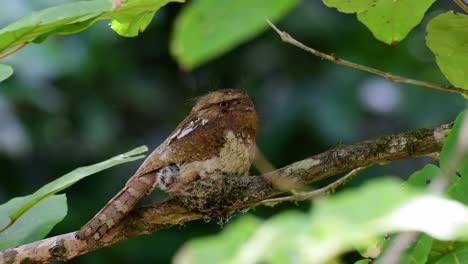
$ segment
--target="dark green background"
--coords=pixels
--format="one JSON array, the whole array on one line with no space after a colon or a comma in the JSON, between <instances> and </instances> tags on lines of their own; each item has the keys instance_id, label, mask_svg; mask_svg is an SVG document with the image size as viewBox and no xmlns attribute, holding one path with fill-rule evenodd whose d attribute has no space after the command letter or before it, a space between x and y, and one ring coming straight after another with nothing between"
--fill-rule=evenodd
<instances>
[{"instance_id":1,"label":"dark green background","mask_svg":"<svg viewBox=\"0 0 468 264\"><path fill-rule=\"evenodd\" d=\"M258 145L273 164L280 167L342 143L346 144L385 134L432 126L452 121L465 105L461 96L413 86L391 83L371 75L321 60L281 41L271 29L190 73L182 71L167 50L174 20L184 4L172 3L158 12L152 24L139 37L127 39L117 36L104 21L77 35L55 36L40 45L31 45L4 61L15 67L16 73L12 78L0 84L0 204L14 197L28 194L57 177L79 166L94 163L143 144L152 149L158 145L190 110L193 98L214 89L232 87L245 88L254 99L260 116ZM368 30L351 15L345 15L326 7L319 1L302 1L278 26L299 40L323 52L332 53L352 61L408 77L439 83L447 83L434 62L434 57L424 43L425 25L429 19L448 9L459 10L451 1L438 1L431 7L421 25L414 29L403 42L391 47L377 41ZM70 263L168 263L177 249L188 239L220 231L217 223L198 221L129 240L75 259ZM76 230L97 212L121 187L140 163L136 162L114 168L89 178L67 190L69 214L53 231L52 235ZM370 177L393 175L404 177L427 162L428 158L419 158L371 168L346 186L352 186ZM64 1L43 1L39 4L28 1L18 1L0 12L0 27L31 10ZM249 212L264 218L296 205L285 204L274 208L260 208ZM378 111L393 95L395 99L394 107L387 111ZM378 107L369 107L363 96L368 96ZM144 202L158 199L154 195Z\"/></svg>"}]
</instances>

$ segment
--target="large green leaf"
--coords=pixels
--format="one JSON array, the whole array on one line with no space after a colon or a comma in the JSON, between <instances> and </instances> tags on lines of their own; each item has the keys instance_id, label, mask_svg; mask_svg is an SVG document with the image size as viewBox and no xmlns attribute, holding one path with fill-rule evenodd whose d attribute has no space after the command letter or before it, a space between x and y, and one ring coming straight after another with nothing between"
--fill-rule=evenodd
<instances>
[{"instance_id":1,"label":"large green leaf","mask_svg":"<svg viewBox=\"0 0 468 264\"><path fill-rule=\"evenodd\" d=\"M137 36L139 32L143 32L148 25L151 21L156 11L166 4L170 2L185 2L185 0L127 0L119 7L117 12L112 13L110 16L113 20L112 19L111 25L112 29L122 36L129 37Z\"/></svg>"},{"instance_id":2,"label":"large green leaf","mask_svg":"<svg viewBox=\"0 0 468 264\"><path fill-rule=\"evenodd\" d=\"M99 20L111 19L111 26L118 34L128 37L135 36L146 28L157 10L169 2L180 2L184 0L128 0L120 4L120 0L93 0L91 1L80 1L59 5L31 13L8 25L0 30L0 51L22 43L33 42L40 42L46 39L49 35L56 34L69 34L81 31L89 27L95 22Z\"/></svg>"},{"instance_id":3,"label":"large green leaf","mask_svg":"<svg viewBox=\"0 0 468 264\"><path fill-rule=\"evenodd\" d=\"M4 64L0 64L0 82L1 82L5 80L10 77L13 73L14 72L12 67L8 65Z\"/></svg>"},{"instance_id":4,"label":"large green leaf","mask_svg":"<svg viewBox=\"0 0 468 264\"><path fill-rule=\"evenodd\" d=\"M376 0L372 1L366 0L322 0L327 6L337 8L340 12L347 13L356 13L359 21L368 27L377 39L386 43L393 45L403 40L414 27L420 23L425 13L435 0Z\"/></svg>"},{"instance_id":5,"label":"large green leaf","mask_svg":"<svg viewBox=\"0 0 468 264\"><path fill-rule=\"evenodd\" d=\"M51 230L51 229L65 217L67 213L67 206L65 194L49 196L38 203L28 211L9 228L0 234L0 250L35 241L44 238ZM7 216L20 207L30 199L32 195L14 198L2 205L0 205L0 216ZM4 217L0 218L0 225L5 225L8 219Z\"/></svg>"},{"instance_id":6,"label":"large green leaf","mask_svg":"<svg viewBox=\"0 0 468 264\"><path fill-rule=\"evenodd\" d=\"M224 259L232 257L241 247L245 241L247 239L252 235L261 223L258 219L250 216L245 216L229 225L217 236L193 239L187 243L180 249L180 253L175 257L174 263L182 264L183 263L204 263L208 260L212 263L221 263Z\"/></svg>"},{"instance_id":7,"label":"large green leaf","mask_svg":"<svg viewBox=\"0 0 468 264\"><path fill-rule=\"evenodd\" d=\"M108 12L112 10L112 4L111 0L95 0L93 1L82 1L64 4L52 7L39 11L31 13L12 23L0 30L0 51L12 46L14 46L22 43L34 41L35 39L44 35L48 35L54 31L60 31L60 28L66 26L76 23L80 23L92 19L94 19L105 12Z\"/></svg>"},{"instance_id":8,"label":"large green leaf","mask_svg":"<svg viewBox=\"0 0 468 264\"><path fill-rule=\"evenodd\" d=\"M405 250L399 260L398 264L413 264L426 263L430 253L433 239L429 235L421 234L416 240L409 248ZM440 169L436 166L432 164L427 164L424 168L420 170L415 172L408 178L407 182L408 186L419 187L427 187L431 182L434 178L440 175ZM385 246L379 250L382 252L392 243L381 243Z\"/></svg>"},{"instance_id":9,"label":"large green leaf","mask_svg":"<svg viewBox=\"0 0 468 264\"><path fill-rule=\"evenodd\" d=\"M404 185L399 180L383 178L371 181L359 188L350 190L328 197L324 197L317 202L310 214L291 212L279 214L256 227L254 233L248 237L241 247L236 247L236 254L230 256L226 253L223 259L217 259L217 263L286 263L293 258L298 263L331 263L335 257L356 247L364 247L375 243L378 238L384 234L402 231L421 231L440 239L456 239L468 237L468 208L459 202L421 192L420 188ZM406 252L401 263L423 263L427 259L432 240L427 236L423 236L415 245ZM189 255L183 250L178 254L186 256L184 263L205 263L190 257L198 254L193 252ZM216 241L220 244L228 243L229 239L220 237ZM205 249L210 245L205 240ZM190 250L197 250L194 246ZM243 232L238 228L237 232Z\"/></svg>"},{"instance_id":10,"label":"large green leaf","mask_svg":"<svg viewBox=\"0 0 468 264\"><path fill-rule=\"evenodd\" d=\"M146 146L143 146L96 164L78 168L45 185L32 194L21 199L21 203L15 203L18 207L9 214L9 223L8 220L8 215L4 214L5 215L0 214L0 223L7 223L7 226L1 225L5 227L14 223L18 218L35 205L42 200L54 194L67 188L82 179L88 176L111 167L124 163L134 161L142 158L145 156L140 154L148 150Z\"/></svg>"},{"instance_id":11,"label":"large green leaf","mask_svg":"<svg viewBox=\"0 0 468 264\"><path fill-rule=\"evenodd\" d=\"M297 3L297 0L227 0L223 1L213 0L198 0L190 3L177 17L172 35L170 47L172 53L183 68L187 69L191 69L230 50L241 43L247 41L268 27L266 19L276 21L287 14Z\"/></svg>"},{"instance_id":12,"label":"large green leaf","mask_svg":"<svg viewBox=\"0 0 468 264\"><path fill-rule=\"evenodd\" d=\"M426 41L427 45L435 55L437 63L443 73L446 77L453 85L464 89L468 89L468 36L467 32L468 24L468 16L464 14L455 14L450 11L439 15L431 20L427 26L427 32Z\"/></svg>"}]
</instances>

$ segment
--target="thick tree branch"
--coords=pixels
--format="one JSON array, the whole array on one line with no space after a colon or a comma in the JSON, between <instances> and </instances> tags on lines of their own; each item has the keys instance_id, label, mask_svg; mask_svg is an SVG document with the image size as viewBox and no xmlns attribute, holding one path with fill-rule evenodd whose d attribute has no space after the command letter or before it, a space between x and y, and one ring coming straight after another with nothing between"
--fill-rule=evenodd
<instances>
[{"instance_id":1,"label":"thick tree branch","mask_svg":"<svg viewBox=\"0 0 468 264\"><path fill-rule=\"evenodd\" d=\"M223 220L228 219L229 215L236 210L252 208L265 199L301 185L313 183L349 170L378 163L422 155L440 151L442 145L452 124L445 124L438 127L422 129L377 138L350 145L336 147L330 150L257 177L230 177L222 176L206 181L199 181L192 183L189 190L190 196L172 198L164 202L136 209L121 222L113 228L98 242L77 240L74 232L53 237L18 247L0 251L0 263L21 263L25 260L29 263L39 263L54 260L67 260L82 254L140 235L151 233L159 229L206 217L218 217Z\"/></svg>"}]
</instances>

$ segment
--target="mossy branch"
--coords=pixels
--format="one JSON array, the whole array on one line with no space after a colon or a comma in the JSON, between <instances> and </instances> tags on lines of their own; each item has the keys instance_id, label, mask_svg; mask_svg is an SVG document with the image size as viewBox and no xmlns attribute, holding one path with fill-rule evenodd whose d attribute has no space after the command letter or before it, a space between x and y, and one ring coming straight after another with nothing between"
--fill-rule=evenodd
<instances>
[{"instance_id":1,"label":"mossy branch","mask_svg":"<svg viewBox=\"0 0 468 264\"><path fill-rule=\"evenodd\" d=\"M446 124L433 128L428 128L381 137L349 145L340 146L260 176L232 177L222 176L206 181L197 181L190 185L191 196L182 198L175 197L164 202L135 209L117 225L108 231L99 242L79 240L75 238L75 232L60 235L32 243L5 250L0 251L0 263L41 263L51 261L64 261L95 250L137 236L151 233L159 229L173 226L205 217L219 217L224 218L237 210L252 208L256 206L265 199L293 189L301 185L313 183L340 173L369 165L422 155L440 151L452 124Z\"/></svg>"}]
</instances>

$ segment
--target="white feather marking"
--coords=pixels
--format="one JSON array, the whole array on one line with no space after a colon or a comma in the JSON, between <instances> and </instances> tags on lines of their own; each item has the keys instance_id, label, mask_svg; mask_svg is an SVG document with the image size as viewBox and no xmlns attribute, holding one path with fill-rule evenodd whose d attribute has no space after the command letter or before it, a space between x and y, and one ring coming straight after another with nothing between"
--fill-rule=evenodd
<instances>
[{"instance_id":1,"label":"white feather marking","mask_svg":"<svg viewBox=\"0 0 468 264\"><path fill-rule=\"evenodd\" d=\"M193 131L200 125L202 125L202 126L208 123L208 119L201 118L199 118L195 120L190 122L187 127L183 128L180 132L180 128L177 132L179 133L175 133L173 137L170 138L176 137L178 139L179 139L185 136Z\"/></svg>"}]
</instances>

